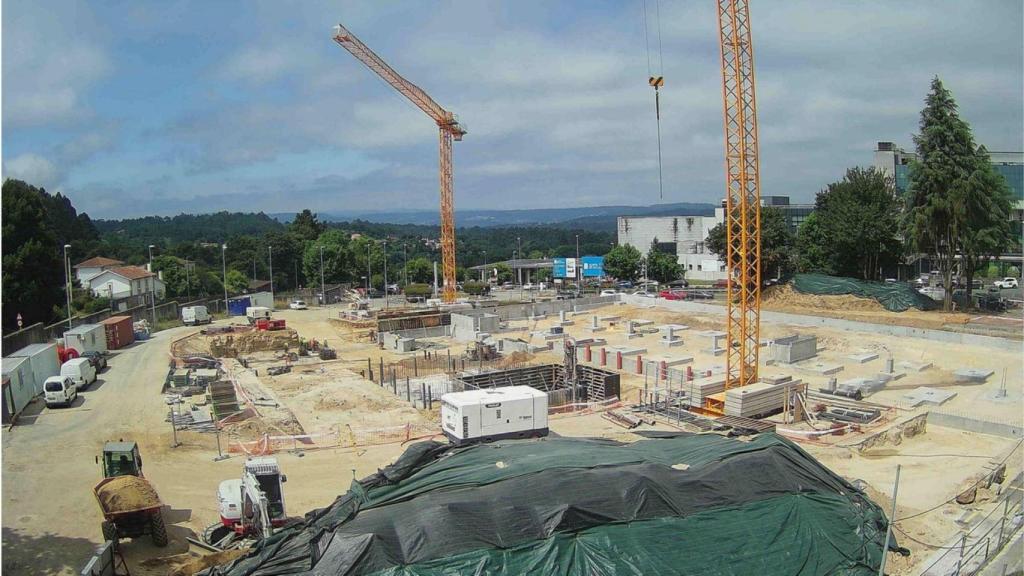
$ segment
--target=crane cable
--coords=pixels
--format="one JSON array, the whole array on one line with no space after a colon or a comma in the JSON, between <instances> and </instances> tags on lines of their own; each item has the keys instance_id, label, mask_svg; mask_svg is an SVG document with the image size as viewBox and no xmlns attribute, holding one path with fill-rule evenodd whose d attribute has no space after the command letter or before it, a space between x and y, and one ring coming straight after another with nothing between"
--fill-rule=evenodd
<instances>
[{"instance_id":1,"label":"crane cable","mask_svg":"<svg viewBox=\"0 0 1024 576\"><path fill-rule=\"evenodd\" d=\"M658 73L656 77L652 72L651 65L650 44L648 31L649 27L647 9L647 0L643 0L643 11L645 44L649 81L649 85L655 89L655 99L657 134L658 160L659 186L659 198L663 199L663 187L662 146L660 124L660 95L659 88L664 85L663 72L663 56L660 20L660 0L655 0L655 17L657 28L658 56Z\"/></svg>"}]
</instances>

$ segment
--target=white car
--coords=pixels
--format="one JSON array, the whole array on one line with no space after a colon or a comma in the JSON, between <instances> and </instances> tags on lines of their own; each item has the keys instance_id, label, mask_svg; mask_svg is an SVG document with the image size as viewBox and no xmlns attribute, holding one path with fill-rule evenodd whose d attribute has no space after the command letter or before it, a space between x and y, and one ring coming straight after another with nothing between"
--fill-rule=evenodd
<instances>
[{"instance_id":1,"label":"white car","mask_svg":"<svg viewBox=\"0 0 1024 576\"><path fill-rule=\"evenodd\" d=\"M535 289L535 285L532 283L526 283L521 287L525 290L531 290Z\"/></svg>"},{"instance_id":2,"label":"white car","mask_svg":"<svg viewBox=\"0 0 1024 576\"><path fill-rule=\"evenodd\" d=\"M999 288L1007 289L1008 288L1018 288L1019 284L1017 279L1013 277L1005 277L1004 279L995 281L993 285Z\"/></svg>"},{"instance_id":3,"label":"white car","mask_svg":"<svg viewBox=\"0 0 1024 576\"><path fill-rule=\"evenodd\" d=\"M600 296L614 296L618 294L617 290L611 289L605 289L600 292Z\"/></svg>"},{"instance_id":4,"label":"white car","mask_svg":"<svg viewBox=\"0 0 1024 576\"><path fill-rule=\"evenodd\" d=\"M53 376L46 379L44 383L44 400L47 407L51 408L55 406L70 406L77 397L78 388L70 376Z\"/></svg>"},{"instance_id":5,"label":"white car","mask_svg":"<svg viewBox=\"0 0 1024 576\"><path fill-rule=\"evenodd\" d=\"M294 300L289 303L289 308L293 310L307 310L307 304L302 300Z\"/></svg>"}]
</instances>

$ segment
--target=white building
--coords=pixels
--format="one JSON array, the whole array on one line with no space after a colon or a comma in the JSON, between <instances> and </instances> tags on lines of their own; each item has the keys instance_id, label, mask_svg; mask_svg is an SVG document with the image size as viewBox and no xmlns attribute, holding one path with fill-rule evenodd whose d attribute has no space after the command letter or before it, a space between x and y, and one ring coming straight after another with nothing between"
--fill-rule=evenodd
<instances>
[{"instance_id":1,"label":"white building","mask_svg":"<svg viewBox=\"0 0 1024 576\"><path fill-rule=\"evenodd\" d=\"M159 277L143 268L136 266L122 266L107 269L88 279L86 287L97 297L120 298L155 292L158 300L163 298L165 293L165 285Z\"/></svg>"},{"instance_id":2,"label":"white building","mask_svg":"<svg viewBox=\"0 0 1024 576\"><path fill-rule=\"evenodd\" d=\"M79 286L86 287L89 279L106 270L113 268L124 266L124 262L119 260L102 257L95 257L84 261L74 266L75 273Z\"/></svg>"},{"instance_id":3,"label":"white building","mask_svg":"<svg viewBox=\"0 0 1024 576\"><path fill-rule=\"evenodd\" d=\"M711 281L727 278L725 262L718 256L708 251L705 245L705 241L711 229L724 221L724 208L716 208L714 216L635 217L618 217L617 238L619 245L632 245L645 255L656 240L661 250L675 254L679 263L684 269L686 278Z\"/></svg>"}]
</instances>

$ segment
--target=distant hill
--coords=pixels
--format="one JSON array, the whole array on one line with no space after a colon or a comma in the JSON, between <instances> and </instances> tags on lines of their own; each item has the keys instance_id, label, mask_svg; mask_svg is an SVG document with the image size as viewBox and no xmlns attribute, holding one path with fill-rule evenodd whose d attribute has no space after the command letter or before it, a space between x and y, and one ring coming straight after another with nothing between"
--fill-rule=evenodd
<instances>
[{"instance_id":1,"label":"distant hill","mask_svg":"<svg viewBox=\"0 0 1024 576\"><path fill-rule=\"evenodd\" d=\"M646 206L605 206L570 208L508 210L461 210L456 212L456 226L461 227L516 227L540 225L591 230L614 230L618 216L656 216L689 215L698 216L713 215L715 204L707 203L671 203ZM439 215L437 210L411 210L409 211L333 213L319 213L319 219L329 222L340 222L357 220L378 223L439 226ZM282 222L289 222L295 215L291 213L274 213L269 215Z\"/></svg>"},{"instance_id":2,"label":"distant hill","mask_svg":"<svg viewBox=\"0 0 1024 576\"><path fill-rule=\"evenodd\" d=\"M284 226L281 221L262 213L239 213L220 212L209 214L182 214L171 217L156 216L119 220L95 220L94 225L103 236L114 236L123 240L150 243L171 244L181 242L221 242L234 235L261 235L267 232L283 230Z\"/></svg>"}]
</instances>

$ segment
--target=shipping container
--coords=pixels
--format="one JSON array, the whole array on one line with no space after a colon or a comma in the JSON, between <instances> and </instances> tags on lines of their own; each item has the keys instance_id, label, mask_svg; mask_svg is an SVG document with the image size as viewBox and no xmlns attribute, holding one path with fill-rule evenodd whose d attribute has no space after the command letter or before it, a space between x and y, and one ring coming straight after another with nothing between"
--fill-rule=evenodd
<instances>
[{"instance_id":1,"label":"shipping container","mask_svg":"<svg viewBox=\"0 0 1024 576\"><path fill-rule=\"evenodd\" d=\"M11 354L10 357L17 357L29 359L31 371L31 378L29 382L34 388L35 394L43 394L43 384L47 378L60 374L61 361L56 343L40 343L27 346Z\"/></svg>"},{"instance_id":2,"label":"shipping container","mask_svg":"<svg viewBox=\"0 0 1024 576\"><path fill-rule=\"evenodd\" d=\"M252 306L252 304L249 296L241 296L241 297L228 298L228 312L230 316L244 316L247 308Z\"/></svg>"},{"instance_id":3,"label":"shipping container","mask_svg":"<svg viewBox=\"0 0 1024 576\"><path fill-rule=\"evenodd\" d=\"M106 352L107 348L105 327L100 324L86 324L67 331L64 334L65 347L75 349L79 355L88 351L93 351Z\"/></svg>"},{"instance_id":4,"label":"shipping container","mask_svg":"<svg viewBox=\"0 0 1024 576\"><path fill-rule=\"evenodd\" d=\"M506 387L463 391L446 394L441 397L441 416L443 432L454 445L461 445L474 442L485 442L505 438L545 437L548 433L547 410L548 394L528 386L510 386Z\"/></svg>"},{"instance_id":5,"label":"shipping container","mask_svg":"<svg viewBox=\"0 0 1024 576\"><path fill-rule=\"evenodd\" d=\"M255 307L264 307L274 310L274 302L272 292L258 292L249 295L250 302L250 306Z\"/></svg>"},{"instance_id":6,"label":"shipping container","mask_svg":"<svg viewBox=\"0 0 1024 576\"><path fill-rule=\"evenodd\" d=\"M133 321L131 316L113 316L101 322L105 330L106 341L108 350L116 350L132 344L134 340Z\"/></svg>"},{"instance_id":7,"label":"shipping container","mask_svg":"<svg viewBox=\"0 0 1024 576\"><path fill-rule=\"evenodd\" d=\"M2 359L2 386L0 390L2 394L2 423L8 424L24 409L36 394L30 360L24 357L10 357Z\"/></svg>"}]
</instances>

